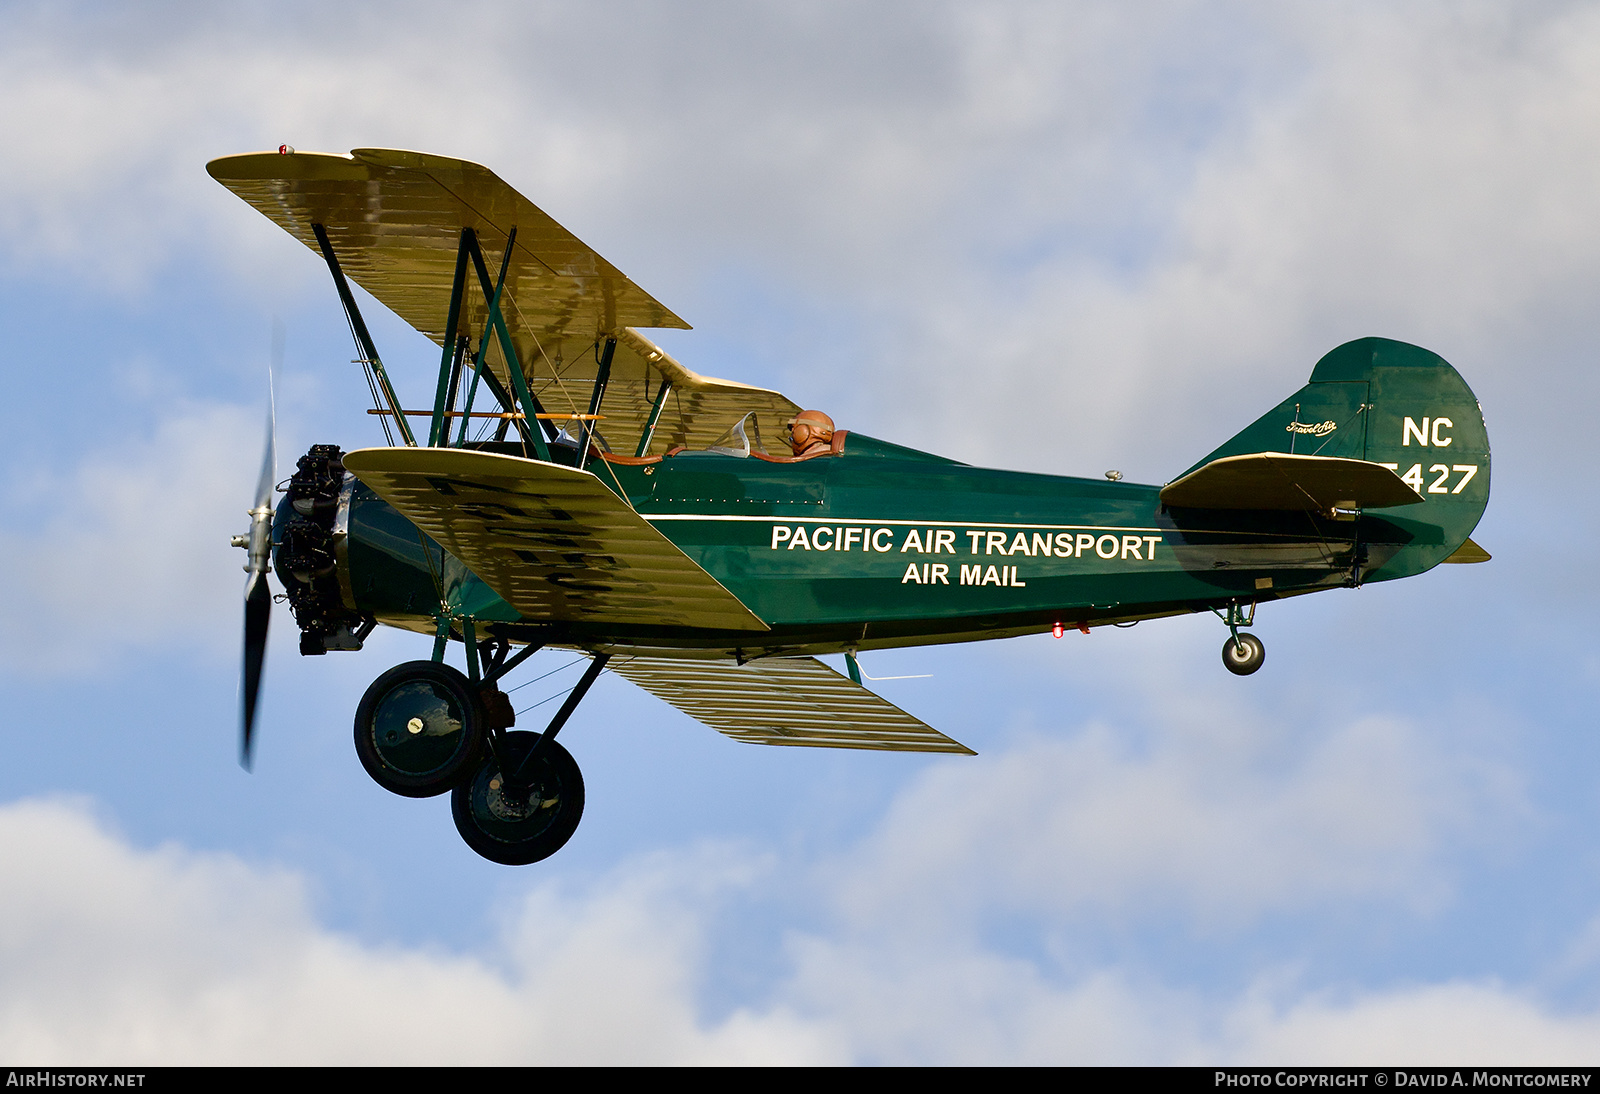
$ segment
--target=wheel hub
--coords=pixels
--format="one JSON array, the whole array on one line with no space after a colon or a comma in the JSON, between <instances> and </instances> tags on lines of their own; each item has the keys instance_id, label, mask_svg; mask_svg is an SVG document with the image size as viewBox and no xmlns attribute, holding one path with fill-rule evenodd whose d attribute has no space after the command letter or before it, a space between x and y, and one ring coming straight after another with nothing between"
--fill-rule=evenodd
<instances>
[{"instance_id":1,"label":"wheel hub","mask_svg":"<svg viewBox=\"0 0 1600 1094\"><path fill-rule=\"evenodd\" d=\"M498 756L486 759L475 775L455 788L451 809L462 836L473 849L486 858L512 866L536 862L561 848L575 829L583 811L584 787L576 764L562 746L551 740L530 757L539 735L523 732L508 733ZM499 765L501 760L518 775L515 779L508 777Z\"/></svg>"},{"instance_id":2,"label":"wheel hub","mask_svg":"<svg viewBox=\"0 0 1600 1094\"><path fill-rule=\"evenodd\" d=\"M429 681L413 681L396 686L378 704L374 719L376 728L374 739L380 756L397 770L412 775L426 775L446 765L457 752L464 723L463 712L455 699L442 688Z\"/></svg>"},{"instance_id":3,"label":"wheel hub","mask_svg":"<svg viewBox=\"0 0 1600 1094\"><path fill-rule=\"evenodd\" d=\"M449 666L416 660L395 667L376 679L363 698L355 720L355 746L364 767L379 785L392 792L413 797L426 797L449 791L461 781L478 761L487 737L474 689L465 676Z\"/></svg>"}]
</instances>

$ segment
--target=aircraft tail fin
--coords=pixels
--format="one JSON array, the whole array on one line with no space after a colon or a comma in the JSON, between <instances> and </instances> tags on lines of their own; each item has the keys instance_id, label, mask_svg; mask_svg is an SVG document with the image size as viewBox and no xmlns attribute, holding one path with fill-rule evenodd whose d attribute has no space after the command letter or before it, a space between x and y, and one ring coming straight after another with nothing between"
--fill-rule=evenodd
<instances>
[{"instance_id":1,"label":"aircraft tail fin","mask_svg":"<svg viewBox=\"0 0 1600 1094\"><path fill-rule=\"evenodd\" d=\"M1383 338L1364 338L1337 347L1319 360L1307 384L1179 476L1169 490L1217 461L1244 464L1236 457L1281 454L1324 458L1325 462L1364 461L1390 468L1421 500L1398 507L1366 506L1362 511L1359 540L1371 549L1363 580L1386 580L1420 573L1455 555L1467 542L1487 506L1490 481L1490 449L1481 408L1469 387L1452 366L1436 354L1416 346Z\"/></svg>"}]
</instances>

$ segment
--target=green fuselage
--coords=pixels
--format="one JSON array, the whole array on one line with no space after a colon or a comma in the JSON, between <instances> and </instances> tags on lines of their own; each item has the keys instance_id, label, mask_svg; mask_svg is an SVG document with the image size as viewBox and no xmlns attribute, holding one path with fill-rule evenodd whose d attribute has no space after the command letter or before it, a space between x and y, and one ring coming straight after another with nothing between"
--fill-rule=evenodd
<instances>
[{"instance_id":1,"label":"green fuselage","mask_svg":"<svg viewBox=\"0 0 1600 1094\"><path fill-rule=\"evenodd\" d=\"M1335 520L1304 512L1165 510L1154 486L977 468L851 433L842 453L789 464L711 452L684 452L644 466L593 462L590 469L772 628L769 634L732 633L646 626L626 629L524 618L475 578L462 596L463 609L505 638L563 644L703 648L741 652L814 652L971 640L1157 617L1408 575L1437 562L1445 545L1432 525L1385 513ZM354 482L343 521L348 535L343 562L354 607L386 623L432 633L437 595L416 527L360 484ZM1405 547L1432 542L1430 558L1406 559ZM452 564L431 542L435 568Z\"/></svg>"}]
</instances>

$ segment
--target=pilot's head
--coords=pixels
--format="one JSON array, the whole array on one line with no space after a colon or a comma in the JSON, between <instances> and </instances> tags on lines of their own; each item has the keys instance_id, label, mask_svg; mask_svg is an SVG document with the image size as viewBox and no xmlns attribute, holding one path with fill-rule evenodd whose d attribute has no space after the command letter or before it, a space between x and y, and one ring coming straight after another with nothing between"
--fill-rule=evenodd
<instances>
[{"instance_id":1,"label":"pilot's head","mask_svg":"<svg viewBox=\"0 0 1600 1094\"><path fill-rule=\"evenodd\" d=\"M818 446L827 446L831 444L834 432L834 424L831 418L823 412L815 410L805 410L789 421L791 446L795 455L803 455L809 450L816 450Z\"/></svg>"}]
</instances>

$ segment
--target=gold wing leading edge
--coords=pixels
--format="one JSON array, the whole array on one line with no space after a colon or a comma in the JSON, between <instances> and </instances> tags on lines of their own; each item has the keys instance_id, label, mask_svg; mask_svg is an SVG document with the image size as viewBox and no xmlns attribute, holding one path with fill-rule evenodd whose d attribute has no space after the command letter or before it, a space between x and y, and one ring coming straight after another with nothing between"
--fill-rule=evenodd
<instances>
[{"instance_id":1,"label":"gold wing leading edge","mask_svg":"<svg viewBox=\"0 0 1600 1094\"><path fill-rule=\"evenodd\" d=\"M320 256L312 225L322 224L347 276L438 346L444 343L460 231L472 227L488 262L497 262L514 227L517 236L507 269L502 310L531 392L553 413L583 413L598 366L597 346L606 337L617 339L599 432L631 456L664 379L672 383L650 450L657 453L675 445L706 448L743 414L753 411L776 425L801 409L779 392L697 374L680 364L635 327L689 328L681 319L488 169L470 161L401 150L355 149L349 155L265 152L221 157L206 165L213 177ZM489 309L480 292L468 291L463 300L462 327L475 342L483 335ZM508 366L492 337L488 363L502 383L509 380Z\"/></svg>"}]
</instances>

